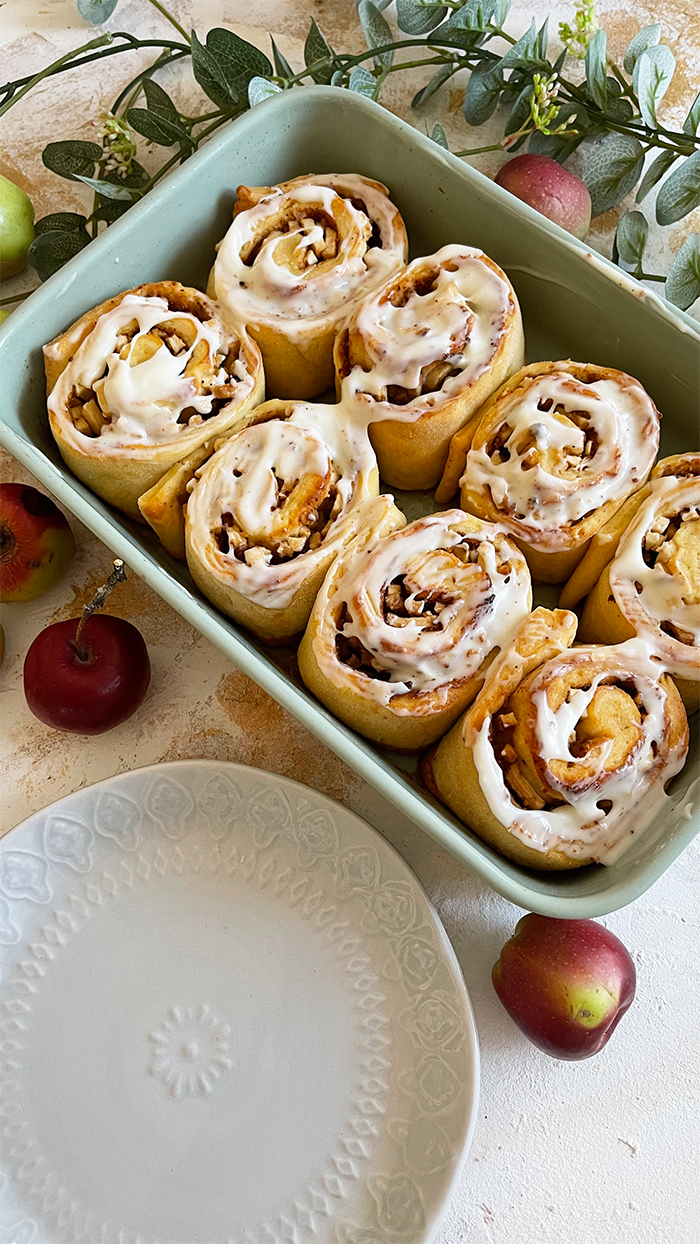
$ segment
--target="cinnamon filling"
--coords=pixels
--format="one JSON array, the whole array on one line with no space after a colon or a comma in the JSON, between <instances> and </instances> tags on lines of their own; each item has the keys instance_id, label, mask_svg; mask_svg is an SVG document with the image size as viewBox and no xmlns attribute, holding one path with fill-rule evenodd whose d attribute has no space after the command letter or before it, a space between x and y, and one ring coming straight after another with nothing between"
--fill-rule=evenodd
<instances>
[{"instance_id":1,"label":"cinnamon filling","mask_svg":"<svg viewBox=\"0 0 700 1244\"><path fill-rule=\"evenodd\" d=\"M233 373L241 350L238 342L231 343L227 351L220 350L211 359L207 340L203 339L196 342L197 330L193 321L177 315L177 308L171 307L172 315L145 333L139 334L139 322L133 317L122 327L116 339L115 348L120 360L128 359L131 368L146 361L163 348L176 357L193 350L181 375L194 381L197 395L211 396L211 411L202 414L192 406L184 407L176 422L184 427L193 427L213 417L234 397L238 382ZM104 371L91 387L74 384L67 402L68 413L77 431L89 437L99 437L104 427L111 423L114 412L109 411L104 395L104 384L109 368L105 359ZM220 375L222 368L228 379L221 384Z\"/></svg>"},{"instance_id":2,"label":"cinnamon filling","mask_svg":"<svg viewBox=\"0 0 700 1244\"><path fill-rule=\"evenodd\" d=\"M337 258L340 244L336 221L321 208L312 205L290 203L286 209L273 214L262 226L251 241L245 243L240 252L241 259L246 266L253 266L263 246L272 241L277 241L274 251L275 263L299 274L321 262ZM319 232L307 246L300 246L300 235Z\"/></svg>"},{"instance_id":3,"label":"cinnamon filling","mask_svg":"<svg viewBox=\"0 0 700 1244\"><path fill-rule=\"evenodd\" d=\"M573 794L589 788L592 782L605 783L606 774L625 765L637 748L642 737L646 711L641 694L633 681L623 681L613 676L598 683L595 693L568 739L568 750L572 760L550 759L548 763L533 751L536 740L527 686L523 684L491 721L490 739L495 757L503 773L505 783L518 806L524 809L541 811L554 809L567 801L545 780L544 773L547 766L553 778ZM584 681L569 688L565 700L569 703L575 691L587 691L591 684ZM600 772L596 777L596 769L608 743L612 743ZM610 803L606 800L600 800L598 806Z\"/></svg>"},{"instance_id":4,"label":"cinnamon filling","mask_svg":"<svg viewBox=\"0 0 700 1244\"><path fill-rule=\"evenodd\" d=\"M242 531L229 510L221 513L221 525L213 530L213 537L221 553L234 556L237 560L251 566L262 560L268 565L277 565L320 547L342 506L342 497L337 487L338 476L331 472L327 478L304 476L299 481L285 482L275 475L277 495L276 509L278 518L268 533L253 536Z\"/></svg>"}]
</instances>

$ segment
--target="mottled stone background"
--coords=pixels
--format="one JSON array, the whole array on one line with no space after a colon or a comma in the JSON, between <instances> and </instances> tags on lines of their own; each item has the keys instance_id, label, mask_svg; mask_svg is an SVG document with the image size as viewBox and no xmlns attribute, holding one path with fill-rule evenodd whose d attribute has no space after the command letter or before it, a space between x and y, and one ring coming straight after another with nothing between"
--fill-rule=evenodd
<instances>
[{"instance_id":1,"label":"mottled stone background","mask_svg":"<svg viewBox=\"0 0 700 1244\"><path fill-rule=\"evenodd\" d=\"M436 904L460 959L476 1012L482 1047L482 1097L476 1136L461 1183L440 1233L438 1244L700 1244L698 1100L700 1041L697 1019L700 849L692 846L645 898L605 922L621 936L639 965L638 1000L604 1053L581 1065L556 1062L535 1051L510 1023L491 990L489 969L520 912L485 888L423 833L411 825L135 577L112 597L109 609L137 623L150 649L154 678L144 707L131 721L97 739L77 739L47 729L28 714L21 688L22 661L30 641L47 623L75 614L110 569L110 552L72 519L79 550L62 583L33 604L2 608L8 651L0 676L2 795L0 833L55 798L117 772L167 759L206 756L239 761L296 778L340 800L381 829L410 861ZM87 206L89 194L45 170L39 153L48 141L92 137L92 124L138 67L133 56L110 60L98 71L65 75L41 86L4 118L0 170L30 192L38 215ZM269 31L294 67L300 66L303 42L312 14L335 47L362 49L353 0L172 0L172 9L185 26L194 25L200 34L222 23L269 51ZM660 110L661 119L679 126L700 83L700 7L696 0L608 0L597 6L618 59L637 28L658 19L679 63L674 82ZM0 6L3 79L36 70L91 36L71 0L8 0ZM427 73L396 74L383 98L394 113L430 126L440 118L453 148L487 144L501 135L493 125L469 133L461 115L463 84L444 92L420 120L410 115L409 100ZM144 36L170 28L145 0L122 0L109 26ZM650 230L649 266L662 272L689 232L700 227L697 213L669 230ZM188 70L179 66L161 78L186 110L195 111L201 98ZM516 34L550 10L543 0L515 0L508 27ZM595 220L589 242L607 255L621 209ZM0 456L1 479L31 479L7 454ZM556 0L550 27L572 16L573 5ZM486 154L473 162L493 175L501 157ZM31 284L31 275L3 286L3 296ZM148 148L142 160L156 166Z\"/></svg>"}]
</instances>

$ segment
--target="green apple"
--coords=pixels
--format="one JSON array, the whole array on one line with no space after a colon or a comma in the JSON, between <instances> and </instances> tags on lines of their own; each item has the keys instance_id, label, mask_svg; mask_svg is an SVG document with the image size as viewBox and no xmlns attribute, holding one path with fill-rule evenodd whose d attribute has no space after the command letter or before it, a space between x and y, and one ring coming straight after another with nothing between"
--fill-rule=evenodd
<instances>
[{"instance_id":1,"label":"green apple","mask_svg":"<svg viewBox=\"0 0 700 1244\"><path fill-rule=\"evenodd\" d=\"M27 262L27 254L35 235L34 226L34 211L31 201L24 191L4 176L0 175L0 275L6 279L24 270Z\"/></svg>"}]
</instances>

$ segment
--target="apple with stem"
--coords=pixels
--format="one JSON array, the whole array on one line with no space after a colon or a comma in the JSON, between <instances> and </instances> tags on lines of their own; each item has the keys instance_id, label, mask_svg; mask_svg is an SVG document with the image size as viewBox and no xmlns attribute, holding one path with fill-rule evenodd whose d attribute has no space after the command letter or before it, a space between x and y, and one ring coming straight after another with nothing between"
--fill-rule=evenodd
<instances>
[{"instance_id":1,"label":"apple with stem","mask_svg":"<svg viewBox=\"0 0 700 1244\"><path fill-rule=\"evenodd\" d=\"M110 615L93 616L116 585L126 579L123 560L115 559L112 573L85 608L80 619L74 618L50 625L37 635L27 653L24 665L24 689L28 707L39 720L56 729L86 735L100 734L120 724L134 714L144 699L150 681L151 669L146 645L139 631L129 621Z\"/></svg>"},{"instance_id":2,"label":"apple with stem","mask_svg":"<svg viewBox=\"0 0 700 1244\"><path fill-rule=\"evenodd\" d=\"M519 921L513 936L504 946L492 972L493 985L502 1004L527 1037L544 1052L560 1059L582 1059L597 1053L603 1048L634 999L636 980L634 963L625 947L612 932L590 919L560 920L530 913Z\"/></svg>"}]
</instances>

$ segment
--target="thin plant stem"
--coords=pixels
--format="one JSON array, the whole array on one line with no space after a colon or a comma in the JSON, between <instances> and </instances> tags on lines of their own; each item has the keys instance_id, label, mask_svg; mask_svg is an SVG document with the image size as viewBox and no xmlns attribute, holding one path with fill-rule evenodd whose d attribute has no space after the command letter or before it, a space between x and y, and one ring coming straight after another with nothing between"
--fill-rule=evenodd
<instances>
[{"instance_id":1,"label":"thin plant stem","mask_svg":"<svg viewBox=\"0 0 700 1244\"><path fill-rule=\"evenodd\" d=\"M494 144L490 145L453 152L453 154L459 157L464 157L477 154L494 151L503 151L503 144L499 142Z\"/></svg>"},{"instance_id":2,"label":"thin plant stem","mask_svg":"<svg viewBox=\"0 0 700 1244\"><path fill-rule=\"evenodd\" d=\"M108 32L83 45L79 48L66 54L51 65L31 77L22 88L0 107L0 116L4 115L11 105L28 93L32 88L77 54L97 48L103 47L112 42L113 35Z\"/></svg>"},{"instance_id":3,"label":"thin plant stem","mask_svg":"<svg viewBox=\"0 0 700 1244\"><path fill-rule=\"evenodd\" d=\"M20 302L29 297L35 290L31 290L6 298L0 300L0 307Z\"/></svg>"},{"instance_id":4,"label":"thin plant stem","mask_svg":"<svg viewBox=\"0 0 700 1244\"><path fill-rule=\"evenodd\" d=\"M110 39L124 38L128 42L105 48L72 62L69 57L78 55L86 49L79 48L47 66L40 74L18 79L0 86L0 93L6 95L11 91L10 97L4 101L0 112L0 116L25 94L26 90L17 91L18 87L30 89L43 79L78 68L97 60L147 47L159 47L180 51L181 55L190 55L190 47L170 41L158 40L138 40L124 32L116 32ZM85 46L94 46L105 40L105 36Z\"/></svg>"},{"instance_id":5,"label":"thin plant stem","mask_svg":"<svg viewBox=\"0 0 700 1244\"><path fill-rule=\"evenodd\" d=\"M190 38L184 29L166 7L160 0L148 0L171 24L183 37L189 44Z\"/></svg>"}]
</instances>

